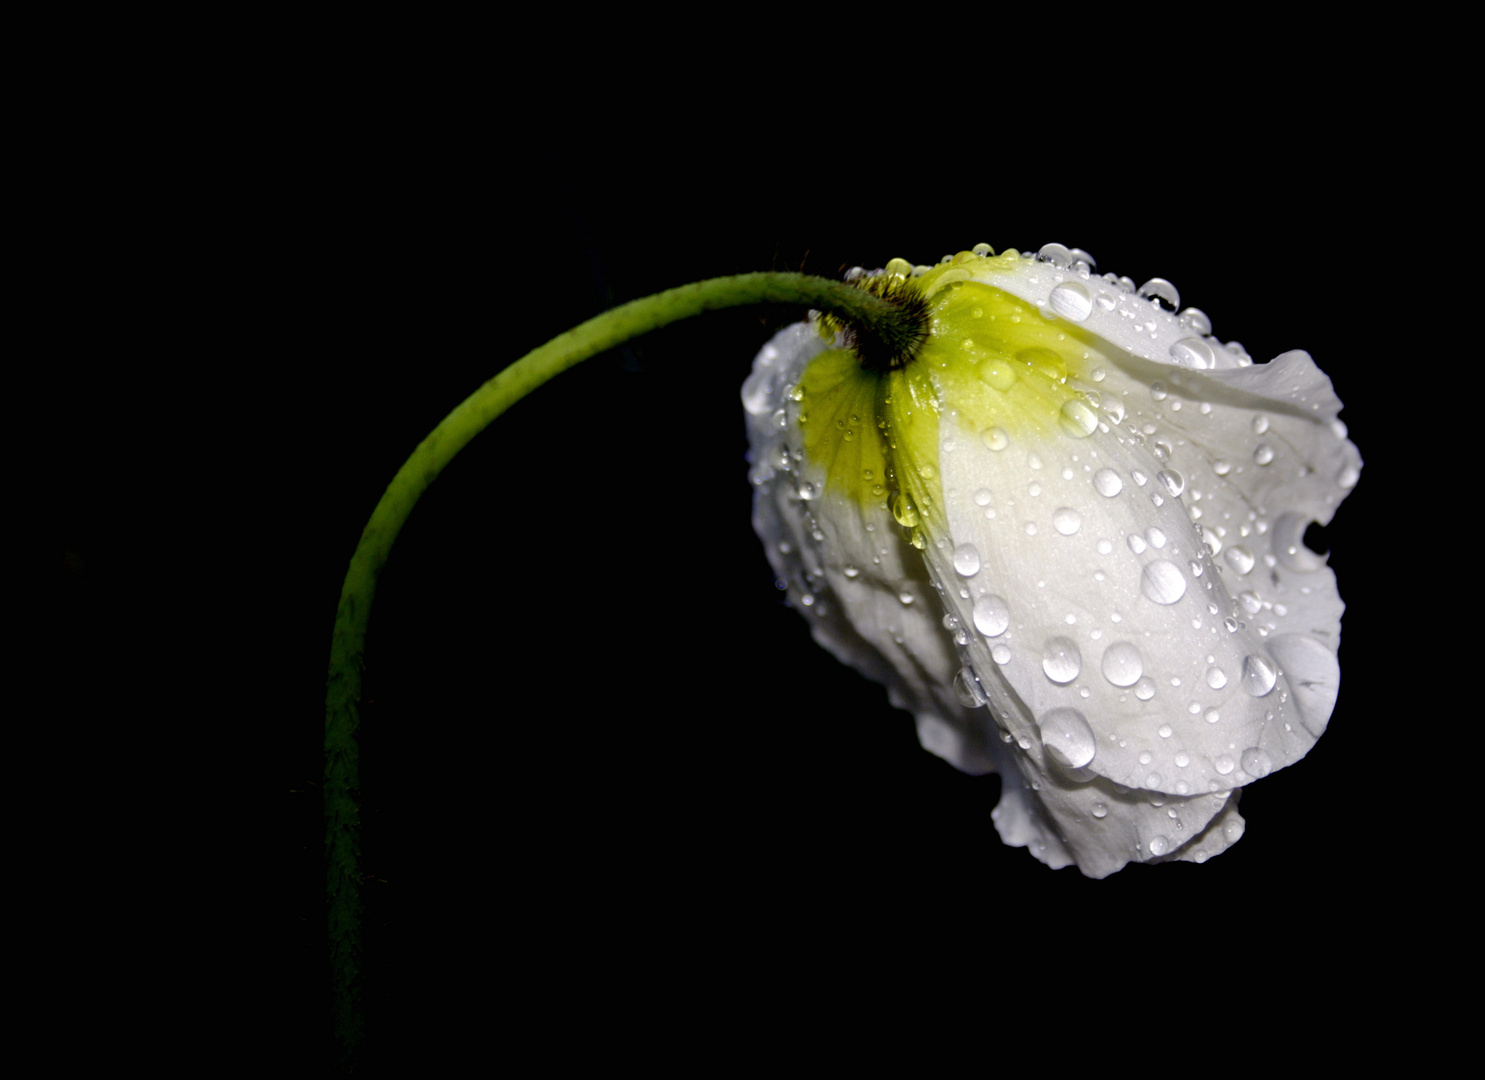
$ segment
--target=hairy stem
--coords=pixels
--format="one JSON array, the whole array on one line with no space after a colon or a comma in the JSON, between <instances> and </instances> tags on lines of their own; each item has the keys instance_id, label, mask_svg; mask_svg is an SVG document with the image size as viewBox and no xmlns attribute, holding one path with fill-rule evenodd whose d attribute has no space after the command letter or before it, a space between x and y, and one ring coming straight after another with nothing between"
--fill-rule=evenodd
<instances>
[{"instance_id":1,"label":"hairy stem","mask_svg":"<svg viewBox=\"0 0 1485 1080\"><path fill-rule=\"evenodd\" d=\"M504 411L555 376L583 360L661 326L711 310L751 304L787 304L813 307L834 315L851 329L859 353L900 354L911 352L926 334L921 310L879 298L844 283L796 273L755 273L706 280L662 292L608 311L555 338L504 369L464 400L420 443L389 484L362 533L345 578L336 615L327 684L325 802L328 865L327 898L336 1030L343 1050L354 1055L363 1034L360 1007L360 869L357 729L366 633L377 579L399 532L421 495L458 452Z\"/></svg>"}]
</instances>

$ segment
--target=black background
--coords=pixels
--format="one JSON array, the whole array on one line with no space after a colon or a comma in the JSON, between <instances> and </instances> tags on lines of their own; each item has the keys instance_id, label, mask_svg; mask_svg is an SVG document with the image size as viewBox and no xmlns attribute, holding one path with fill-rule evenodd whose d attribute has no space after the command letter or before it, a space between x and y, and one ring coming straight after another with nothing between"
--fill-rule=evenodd
<instances>
[{"instance_id":1,"label":"black background","mask_svg":"<svg viewBox=\"0 0 1485 1080\"><path fill-rule=\"evenodd\" d=\"M401 460L449 409L508 361L608 306L695 279L770 267L830 274L899 256L925 263L985 240L998 250L1064 242L1137 281L1161 275L1259 360L1304 347L1333 380L1367 467L1324 538L1346 602L1340 698L1328 733L1308 758L1245 792L1246 838L1208 865L1135 866L1099 883L1001 845L990 820L999 780L966 778L917 748L911 720L819 649L780 597L751 527L739 387L760 344L799 313L734 310L667 329L589 362L538 391L477 439L435 483L406 527L380 583L369 643L363 740L368 1002L373 1056L462 1054L491 1040L558 1039L569 1023L638 1033L679 1014L705 1030L717 1014L754 1008L753 985L788 1000L856 973L868 984L903 957L961 968L1098 966L1122 976L1215 979L1329 946L1332 917L1400 846L1381 814L1377 753L1394 719L1385 556L1391 436L1384 418L1404 350L1395 293L1370 275L1434 241L1350 128L1315 124L1323 100L1281 116L1239 94L1190 120L1122 106L1097 141L1046 106L973 109L956 95L894 112L888 135L808 119L780 126L739 107L694 117L672 99L605 101L540 122L479 75L420 69L418 80L237 101L184 173L149 175L143 218L126 201L94 208L110 273L139 273L130 254L151 243L143 306L118 305L114 330L149 347L126 367L93 359L61 464L62 617L79 655L106 655L70 685L77 703L147 694L176 654L209 750L173 773L180 793L248 812L243 854L221 859L253 899L251 918L229 929L236 965L275 980L260 1022L312 1047L324 1005L318 774L324 668L340 579L366 517ZM183 599L145 641L137 628L156 591ZM117 398L152 400L148 423L119 417Z\"/></svg>"}]
</instances>

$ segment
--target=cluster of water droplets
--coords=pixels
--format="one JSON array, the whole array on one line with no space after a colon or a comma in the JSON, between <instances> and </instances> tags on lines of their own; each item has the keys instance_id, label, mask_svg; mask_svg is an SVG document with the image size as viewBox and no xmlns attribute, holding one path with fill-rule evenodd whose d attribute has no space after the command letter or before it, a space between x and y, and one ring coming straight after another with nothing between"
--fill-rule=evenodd
<instances>
[{"instance_id":1,"label":"cluster of water droplets","mask_svg":"<svg viewBox=\"0 0 1485 1080\"><path fill-rule=\"evenodd\" d=\"M940 452L947 464L959 446L994 456L993 480L944 491L944 500L980 516L979 527L927 538L918 506L884 476L873 490L881 497L868 548L853 552L840 578L831 578L827 559L792 550L794 603L824 617L819 595L841 590L894 588L901 608L940 621L960 660L951 688L959 704L993 717L1002 741L1052 762L1056 784L1091 785L1087 813L1094 823L1118 820L1108 807L1134 797L1164 824L1140 828L1142 857L1171 854L1201 832L1198 862L1241 836L1243 820L1226 803L1230 789L1262 777L1300 756L1329 719L1323 688L1302 710L1286 676L1334 687L1334 647L1326 626L1339 627L1339 600L1323 558L1303 546L1304 528L1356 484L1360 460L1313 380L1267 411L1241 413L1242 440L1233 438L1238 406L1223 396L1225 373L1262 374L1239 344L1218 342L1204 313L1181 305L1176 287L1159 278L1140 284L1103 273L1087 252L1051 244L1017 263L1034 288L1017 294L1050 319L1083 326L1097 338L1114 334L1132 357L1160 364L1159 377L1131 377L1117 356L1093 355L1062 411L1061 441L1037 446L997 425L946 435ZM781 491L800 516L806 547L826 540L815 513L821 492L788 434L792 384L761 357L743 391L748 412L777 436L753 463L754 484ZM923 552L936 580L884 581L905 543ZM1326 410L1333 447L1319 458L1307 446L1309 416ZM987 244L945 259L956 270L993 255ZM887 272L920 275L931 269L894 260ZM1066 566L1087 574L1070 589L1057 579ZM1014 567L996 557L1006 547L1021 553ZM1030 725L1017 725L1017 699L1027 705Z\"/></svg>"}]
</instances>

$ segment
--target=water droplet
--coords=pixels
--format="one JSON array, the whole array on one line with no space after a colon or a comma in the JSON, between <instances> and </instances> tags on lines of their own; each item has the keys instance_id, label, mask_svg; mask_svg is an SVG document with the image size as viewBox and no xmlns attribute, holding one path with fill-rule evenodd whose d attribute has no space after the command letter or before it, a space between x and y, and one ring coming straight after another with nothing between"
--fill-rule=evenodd
<instances>
[{"instance_id":1,"label":"water droplet","mask_svg":"<svg viewBox=\"0 0 1485 1080\"><path fill-rule=\"evenodd\" d=\"M1215 367L1215 356L1209 344L1198 337L1186 337L1175 342L1169 349L1169 354L1175 362L1182 366L1198 370L1206 370Z\"/></svg>"},{"instance_id":2,"label":"water droplet","mask_svg":"<svg viewBox=\"0 0 1485 1080\"><path fill-rule=\"evenodd\" d=\"M1157 402L1164 401L1168 395L1168 391L1166 387L1163 383L1157 381L1151 384L1150 388L1152 397Z\"/></svg>"},{"instance_id":3,"label":"water droplet","mask_svg":"<svg viewBox=\"0 0 1485 1080\"><path fill-rule=\"evenodd\" d=\"M1008 434L999 426L986 429L981 432L981 439L984 446L993 451L1003 450L1009 443Z\"/></svg>"},{"instance_id":4,"label":"water droplet","mask_svg":"<svg viewBox=\"0 0 1485 1080\"><path fill-rule=\"evenodd\" d=\"M1183 750L1176 753L1173 760L1176 765L1182 768L1187 767L1190 763L1190 757L1188 753Z\"/></svg>"},{"instance_id":5,"label":"water droplet","mask_svg":"<svg viewBox=\"0 0 1485 1080\"><path fill-rule=\"evenodd\" d=\"M1054 511L1053 518L1054 526L1059 533L1065 536L1070 536L1078 532L1082 518L1080 513L1071 507L1062 507Z\"/></svg>"},{"instance_id":6,"label":"water droplet","mask_svg":"<svg viewBox=\"0 0 1485 1080\"><path fill-rule=\"evenodd\" d=\"M1038 726L1041 732L1043 745L1053 757L1063 764L1073 768L1085 768L1093 759L1096 752L1096 740L1091 728L1082 714L1072 708L1054 708L1038 719Z\"/></svg>"},{"instance_id":7,"label":"water droplet","mask_svg":"<svg viewBox=\"0 0 1485 1080\"><path fill-rule=\"evenodd\" d=\"M992 595L978 597L973 606L972 617L977 630L987 637L994 638L1004 633L1009 625L1009 611L1007 603L1002 597Z\"/></svg>"},{"instance_id":8,"label":"water droplet","mask_svg":"<svg viewBox=\"0 0 1485 1080\"><path fill-rule=\"evenodd\" d=\"M1163 530L1156 526L1151 526L1147 531L1147 538L1151 546L1157 549L1162 549L1167 542L1167 538Z\"/></svg>"},{"instance_id":9,"label":"water droplet","mask_svg":"<svg viewBox=\"0 0 1485 1080\"><path fill-rule=\"evenodd\" d=\"M1241 763L1243 770L1255 778L1260 779L1268 775L1273 769L1273 761L1269 754L1257 747L1250 747L1242 752Z\"/></svg>"},{"instance_id":10,"label":"water droplet","mask_svg":"<svg viewBox=\"0 0 1485 1080\"><path fill-rule=\"evenodd\" d=\"M1155 856L1160 856L1165 854L1170 848L1170 842L1168 838L1163 835L1158 835L1151 838L1148 844L1149 852Z\"/></svg>"},{"instance_id":11,"label":"water droplet","mask_svg":"<svg viewBox=\"0 0 1485 1080\"><path fill-rule=\"evenodd\" d=\"M1117 425L1121 423L1125 416L1125 407L1121 400L1114 398L1103 401L1102 410L1110 423Z\"/></svg>"},{"instance_id":12,"label":"water droplet","mask_svg":"<svg viewBox=\"0 0 1485 1080\"><path fill-rule=\"evenodd\" d=\"M1224 553L1224 561L1239 575L1246 575L1252 570L1255 563L1255 558L1249 549L1241 545L1237 545L1227 549Z\"/></svg>"},{"instance_id":13,"label":"water droplet","mask_svg":"<svg viewBox=\"0 0 1485 1080\"><path fill-rule=\"evenodd\" d=\"M1086 320L1092 311L1093 301L1087 288L1078 282L1066 281L1052 289L1049 299L1052 310L1058 315L1071 321L1080 322Z\"/></svg>"},{"instance_id":14,"label":"water droplet","mask_svg":"<svg viewBox=\"0 0 1485 1080\"><path fill-rule=\"evenodd\" d=\"M1223 754L1217 757L1214 761L1214 766L1217 773L1224 776L1233 772L1236 766L1234 761L1231 756Z\"/></svg>"},{"instance_id":15,"label":"water droplet","mask_svg":"<svg viewBox=\"0 0 1485 1080\"><path fill-rule=\"evenodd\" d=\"M1138 534L1130 534L1128 538L1128 545L1135 554L1142 554L1147 548L1147 544L1144 538Z\"/></svg>"},{"instance_id":16,"label":"water droplet","mask_svg":"<svg viewBox=\"0 0 1485 1080\"><path fill-rule=\"evenodd\" d=\"M1251 696L1258 698L1266 696L1273 690L1277 680L1276 670L1270 661L1260 655L1247 655L1243 661L1241 680L1243 690Z\"/></svg>"},{"instance_id":17,"label":"water droplet","mask_svg":"<svg viewBox=\"0 0 1485 1080\"><path fill-rule=\"evenodd\" d=\"M1059 636L1049 639L1045 644L1042 664L1044 672L1051 681L1060 685L1065 685L1076 679L1081 669L1081 655L1076 643L1066 637Z\"/></svg>"},{"instance_id":18,"label":"water droplet","mask_svg":"<svg viewBox=\"0 0 1485 1080\"><path fill-rule=\"evenodd\" d=\"M896 522L905 528L911 528L917 526L920 522L920 517L917 509L907 492L899 492L892 501L892 512Z\"/></svg>"},{"instance_id":19,"label":"water droplet","mask_svg":"<svg viewBox=\"0 0 1485 1080\"><path fill-rule=\"evenodd\" d=\"M1092 479L1093 486L1102 495L1106 497L1113 497L1119 494L1123 488L1122 478L1112 468L1102 468L1095 473Z\"/></svg>"},{"instance_id":20,"label":"water droplet","mask_svg":"<svg viewBox=\"0 0 1485 1080\"><path fill-rule=\"evenodd\" d=\"M1261 444L1255 449L1253 457L1255 463L1261 466L1268 465L1273 461L1275 454L1273 448L1267 444Z\"/></svg>"},{"instance_id":21,"label":"water droplet","mask_svg":"<svg viewBox=\"0 0 1485 1080\"><path fill-rule=\"evenodd\" d=\"M961 668L954 678L952 686L956 698L967 708L977 708L982 706L986 703L987 699L979 680L972 669L966 666Z\"/></svg>"},{"instance_id":22,"label":"water droplet","mask_svg":"<svg viewBox=\"0 0 1485 1080\"><path fill-rule=\"evenodd\" d=\"M1079 398L1071 398L1062 405L1060 421L1063 432L1075 438L1085 438L1097 430L1098 422L1097 413Z\"/></svg>"},{"instance_id":23,"label":"water droplet","mask_svg":"<svg viewBox=\"0 0 1485 1080\"><path fill-rule=\"evenodd\" d=\"M1181 473L1173 469L1167 469L1159 472L1156 477L1166 489L1172 497L1180 497L1185 489L1185 482Z\"/></svg>"},{"instance_id":24,"label":"water droplet","mask_svg":"<svg viewBox=\"0 0 1485 1080\"><path fill-rule=\"evenodd\" d=\"M843 567L843 574L849 579L854 579L859 575L860 571L857 567L849 564Z\"/></svg>"},{"instance_id":25,"label":"water droplet","mask_svg":"<svg viewBox=\"0 0 1485 1080\"><path fill-rule=\"evenodd\" d=\"M991 357L978 365L976 372L981 382L1001 392L1009 391L1019 379L1017 373L1010 361L1003 357Z\"/></svg>"},{"instance_id":26,"label":"water droplet","mask_svg":"<svg viewBox=\"0 0 1485 1080\"><path fill-rule=\"evenodd\" d=\"M1156 692L1156 687L1153 681L1147 677L1142 677L1136 683L1134 689L1135 696L1142 701L1147 701L1152 699Z\"/></svg>"},{"instance_id":27,"label":"water droplet","mask_svg":"<svg viewBox=\"0 0 1485 1080\"><path fill-rule=\"evenodd\" d=\"M1179 321L1185 326L1196 334L1206 336L1211 335L1212 329L1210 320L1206 314L1199 309L1192 307L1188 307L1179 314Z\"/></svg>"},{"instance_id":28,"label":"water droplet","mask_svg":"<svg viewBox=\"0 0 1485 1080\"><path fill-rule=\"evenodd\" d=\"M1218 666L1212 666L1207 671L1205 677L1206 682L1209 687L1215 690L1221 689L1227 685L1227 676Z\"/></svg>"},{"instance_id":29,"label":"water droplet","mask_svg":"<svg viewBox=\"0 0 1485 1080\"><path fill-rule=\"evenodd\" d=\"M1261 435L1267 432L1269 428L1269 420L1265 415L1255 415L1251 423L1252 429L1255 433Z\"/></svg>"},{"instance_id":30,"label":"water droplet","mask_svg":"<svg viewBox=\"0 0 1485 1080\"><path fill-rule=\"evenodd\" d=\"M901 591L898 596L899 601L905 606L913 605L914 599L913 593L906 591Z\"/></svg>"},{"instance_id":31,"label":"water droplet","mask_svg":"<svg viewBox=\"0 0 1485 1080\"><path fill-rule=\"evenodd\" d=\"M1228 475L1231 469L1230 464L1224 460L1217 460L1213 462L1213 470L1216 475L1220 477Z\"/></svg>"},{"instance_id":32,"label":"water droplet","mask_svg":"<svg viewBox=\"0 0 1485 1080\"><path fill-rule=\"evenodd\" d=\"M1092 812L1093 816L1097 819L1102 819L1106 817L1108 813L1107 806L1100 802L1093 805Z\"/></svg>"},{"instance_id":33,"label":"water droplet","mask_svg":"<svg viewBox=\"0 0 1485 1080\"><path fill-rule=\"evenodd\" d=\"M988 489L982 488L975 492L973 498L976 505L983 507L988 506L991 502L993 498L992 494Z\"/></svg>"},{"instance_id":34,"label":"water droplet","mask_svg":"<svg viewBox=\"0 0 1485 1080\"><path fill-rule=\"evenodd\" d=\"M1170 738L1173 733L1172 727L1168 724L1162 724L1156 733L1163 739Z\"/></svg>"},{"instance_id":35,"label":"water droplet","mask_svg":"<svg viewBox=\"0 0 1485 1080\"><path fill-rule=\"evenodd\" d=\"M1179 601L1186 591L1187 583L1180 569L1173 563L1166 560L1158 560L1146 565L1142 573L1141 586L1143 594L1153 602L1163 605L1170 605Z\"/></svg>"},{"instance_id":36,"label":"water droplet","mask_svg":"<svg viewBox=\"0 0 1485 1080\"><path fill-rule=\"evenodd\" d=\"M994 255L994 249L989 243L981 243L975 244L971 250L974 255L981 257L988 257Z\"/></svg>"},{"instance_id":37,"label":"water droplet","mask_svg":"<svg viewBox=\"0 0 1485 1080\"><path fill-rule=\"evenodd\" d=\"M1121 687L1129 687L1139 681L1143 673L1142 658L1136 646L1128 642L1120 642L1112 645L1105 651L1101 664L1102 672L1111 684Z\"/></svg>"},{"instance_id":38,"label":"water droplet","mask_svg":"<svg viewBox=\"0 0 1485 1080\"><path fill-rule=\"evenodd\" d=\"M1073 259L1071 251L1065 246L1058 243L1048 243L1040 248L1037 255L1039 261L1047 262L1062 269L1066 269L1071 266Z\"/></svg>"},{"instance_id":39,"label":"water droplet","mask_svg":"<svg viewBox=\"0 0 1485 1080\"><path fill-rule=\"evenodd\" d=\"M972 577L978 573L981 567L981 561L979 553L973 544L967 543L956 546L953 555L953 564L956 572L961 576L967 578Z\"/></svg>"},{"instance_id":40,"label":"water droplet","mask_svg":"<svg viewBox=\"0 0 1485 1080\"><path fill-rule=\"evenodd\" d=\"M1180 305L1179 294L1175 286L1167 280L1157 277L1149 280L1139 287L1137 295L1151 300L1168 310L1174 312Z\"/></svg>"}]
</instances>

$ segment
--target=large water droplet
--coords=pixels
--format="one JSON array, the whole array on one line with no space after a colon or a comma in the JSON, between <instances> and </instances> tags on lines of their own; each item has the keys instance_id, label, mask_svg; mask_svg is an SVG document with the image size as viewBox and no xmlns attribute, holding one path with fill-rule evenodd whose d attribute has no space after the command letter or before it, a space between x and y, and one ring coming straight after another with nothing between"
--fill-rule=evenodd
<instances>
[{"instance_id":1,"label":"large water droplet","mask_svg":"<svg viewBox=\"0 0 1485 1080\"><path fill-rule=\"evenodd\" d=\"M1261 466L1265 466L1271 463L1274 459L1275 453L1271 446L1267 444L1260 444L1254 451L1253 459L1255 463Z\"/></svg>"},{"instance_id":2,"label":"large water droplet","mask_svg":"<svg viewBox=\"0 0 1485 1080\"><path fill-rule=\"evenodd\" d=\"M1063 432L1075 438L1085 438L1097 430L1098 422L1097 413L1083 401L1077 398L1071 398L1062 405L1060 421Z\"/></svg>"},{"instance_id":3,"label":"large water droplet","mask_svg":"<svg viewBox=\"0 0 1485 1080\"><path fill-rule=\"evenodd\" d=\"M1163 605L1170 605L1179 601L1186 591L1187 581L1178 566L1168 560L1158 560L1146 565L1142 573L1141 586L1143 594L1153 602Z\"/></svg>"},{"instance_id":4,"label":"large water droplet","mask_svg":"<svg viewBox=\"0 0 1485 1080\"><path fill-rule=\"evenodd\" d=\"M1069 507L1062 507L1054 511L1053 519L1054 526L1061 535L1070 536L1078 532L1082 518L1078 511Z\"/></svg>"},{"instance_id":5,"label":"large water droplet","mask_svg":"<svg viewBox=\"0 0 1485 1080\"><path fill-rule=\"evenodd\" d=\"M1172 497L1180 497L1185 490L1185 482L1181 473L1173 469L1167 469L1159 472L1156 477L1166 489Z\"/></svg>"},{"instance_id":6,"label":"large water droplet","mask_svg":"<svg viewBox=\"0 0 1485 1080\"><path fill-rule=\"evenodd\" d=\"M1076 643L1066 637L1058 636L1049 639L1045 644L1042 665L1045 673L1050 680L1060 685L1064 685L1076 679L1081 669L1081 655Z\"/></svg>"},{"instance_id":7,"label":"large water droplet","mask_svg":"<svg viewBox=\"0 0 1485 1080\"><path fill-rule=\"evenodd\" d=\"M1010 361L1002 357L993 357L983 361L976 369L977 376L983 383L1001 392L1008 391L1017 382L1018 374Z\"/></svg>"},{"instance_id":8,"label":"large water droplet","mask_svg":"<svg viewBox=\"0 0 1485 1080\"><path fill-rule=\"evenodd\" d=\"M1257 747L1251 747L1243 751L1240 759L1243 770L1256 779L1260 779L1268 775L1273 769L1273 761L1269 754Z\"/></svg>"},{"instance_id":9,"label":"large water droplet","mask_svg":"<svg viewBox=\"0 0 1485 1080\"><path fill-rule=\"evenodd\" d=\"M1104 675L1114 686L1127 687L1134 685L1143 674L1142 658L1136 646L1128 642L1119 642L1108 647L1103 656L1101 666Z\"/></svg>"},{"instance_id":10,"label":"large water droplet","mask_svg":"<svg viewBox=\"0 0 1485 1080\"><path fill-rule=\"evenodd\" d=\"M978 573L981 567L981 558L974 544L966 543L956 546L953 555L953 564L956 572L961 576L967 578L972 577Z\"/></svg>"},{"instance_id":11,"label":"large water droplet","mask_svg":"<svg viewBox=\"0 0 1485 1080\"><path fill-rule=\"evenodd\" d=\"M1186 337L1173 344L1168 353L1177 364L1197 370L1206 370L1215 366L1215 356L1209 344L1198 337Z\"/></svg>"},{"instance_id":12,"label":"large water droplet","mask_svg":"<svg viewBox=\"0 0 1485 1080\"><path fill-rule=\"evenodd\" d=\"M1212 666L1207 671L1205 677L1206 682L1209 687L1215 690L1219 690L1226 686L1227 682L1227 676L1218 666Z\"/></svg>"},{"instance_id":13,"label":"large water droplet","mask_svg":"<svg viewBox=\"0 0 1485 1080\"><path fill-rule=\"evenodd\" d=\"M1252 553L1245 546L1237 545L1226 549L1223 556L1227 564L1240 575L1246 575L1252 570L1255 563L1255 559Z\"/></svg>"},{"instance_id":14,"label":"large water droplet","mask_svg":"<svg viewBox=\"0 0 1485 1080\"><path fill-rule=\"evenodd\" d=\"M1149 840L1148 847L1150 853L1155 856L1160 856L1165 854L1170 848L1170 841L1165 835L1156 835Z\"/></svg>"},{"instance_id":15,"label":"large water droplet","mask_svg":"<svg viewBox=\"0 0 1485 1080\"><path fill-rule=\"evenodd\" d=\"M1063 764L1073 768L1085 768L1093 759L1096 752L1096 740L1089 724L1081 713L1072 708L1056 708L1049 711L1037 720L1044 746L1054 758Z\"/></svg>"},{"instance_id":16,"label":"large water droplet","mask_svg":"<svg viewBox=\"0 0 1485 1080\"><path fill-rule=\"evenodd\" d=\"M1058 315L1071 321L1080 322L1087 319L1092 309L1092 298L1087 288L1078 282L1068 281L1058 285L1051 292L1049 300L1052 310Z\"/></svg>"},{"instance_id":17,"label":"large water droplet","mask_svg":"<svg viewBox=\"0 0 1485 1080\"><path fill-rule=\"evenodd\" d=\"M1206 314L1199 309L1192 307L1188 307L1180 313L1179 319L1181 323L1196 334L1205 336L1211 334L1212 328L1210 320Z\"/></svg>"},{"instance_id":18,"label":"large water droplet","mask_svg":"<svg viewBox=\"0 0 1485 1080\"><path fill-rule=\"evenodd\" d=\"M1249 655L1244 658L1242 669L1241 681L1244 691L1257 699L1267 695L1273 690L1277 680L1276 670L1270 661L1260 655Z\"/></svg>"},{"instance_id":19,"label":"large water droplet","mask_svg":"<svg viewBox=\"0 0 1485 1080\"><path fill-rule=\"evenodd\" d=\"M988 700L978 679L973 670L967 666L961 668L953 680L952 689L957 699L967 708L977 708L983 706Z\"/></svg>"},{"instance_id":20,"label":"large water droplet","mask_svg":"<svg viewBox=\"0 0 1485 1080\"><path fill-rule=\"evenodd\" d=\"M906 492L899 492L892 500L892 512L896 521L905 528L911 528L917 526L920 522L918 511L911 498Z\"/></svg>"},{"instance_id":21,"label":"large water droplet","mask_svg":"<svg viewBox=\"0 0 1485 1080\"><path fill-rule=\"evenodd\" d=\"M1095 473L1092 479L1093 486L1102 496L1111 497L1118 495L1123 490L1123 480L1112 468L1102 468Z\"/></svg>"},{"instance_id":22,"label":"large water droplet","mask_svg":"<svg viewBox=\"0 0 1485 1080\"><path fill-rule=\"evenodd\" d=\"M997 637L1005 632L1009 625L1009 612L1007 603L1002 597L987 594L976 599L972 611L972 617L977 630L987 637Z\"/></svg>"},{"instance_id":23,"label":"large water droplet","mask_svg":"<svg viewBox=\"0 0 1485 1080\"><path fill-rule=\"evenodd\" d=\"M1236 764L1231 756L1223 754L1214 759L1214 766L1217 773L1224 776L1229 774L1234 771Z\"/></svg>"},{"instance_id":24,"label":"large water droplet","mask_svg":"<svg viewBox=\"0 0 1485 1080\"><path fill-rule=\"evenodd\" d=\"M1157 277L1149 280L1139 287L1138 295L1156 302L1170 311L1175 311L1180 305L1179 293L1174 285L1167 280Z\"/></svg>"}]
</instances>

